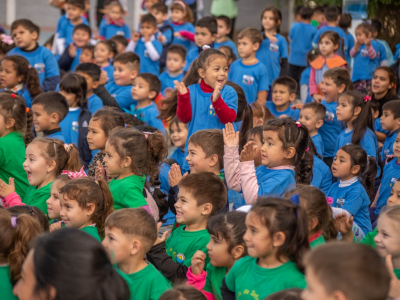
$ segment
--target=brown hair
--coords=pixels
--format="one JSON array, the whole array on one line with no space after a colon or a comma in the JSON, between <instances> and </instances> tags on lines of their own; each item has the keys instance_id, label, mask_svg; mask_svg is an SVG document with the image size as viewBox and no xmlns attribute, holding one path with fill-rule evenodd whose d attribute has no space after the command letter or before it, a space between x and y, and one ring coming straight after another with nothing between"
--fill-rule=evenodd
<instances>
[{"instance_id":1,"label":"brown hair","mask_svg":"<svg viewBox=\"0 0 400 300\"><path fill-rule=\"evenodd\" d=\"M186 189L191 192L192 196L197 202L197 206L199 206L208 203L212 204L212 211L210 217L214 215L224 208L227 202L227 191L224 183L221 178L214 174L209 172L203 172L199 173L193 173L186 176L182 178L177 187Z\"/></svg>"},{"instance_id":2,"label":"brown hair","mask_svg":"<svg viewBox=\"0 0 400 300\"><path fill-rule=\"evenodd\" d=\"M18 216L22 214L26 214L29 215L38 221L40 224L43 232L48 232L49 230L49 222L48 218L45 213L41 211L38 207L34 206L24 205L16 205L11 207L10 207L6 210L9 211L12 216Z\"/></svg>"},{"instance_id":3,"label":"brown hair","mask_svg":"<svg viewBox=\"0 0 400 300\"><path fill-rule=\"evenodd\" d=\"M374 71L374 75L375 77L375 72L379 70L382 70L387 72L389 78L389 82L393 84L393 87L387 91L387 96L392 97L396 95L396 90L397 76L395 71L391 68L387 66L379 66L381 67L377 67ZM372 91L372 87L371 86L371 90L370 95L371 93L373 100L374 98L374 96Z\"/></svg>"},{"instance_id":4,"label":"brown hair","mask_svg":"<svg viewBox=\"0 0 400 300\"><path fill-rule=\"evenodd\" d=\"M157 227L153 217L145 209L141 208L127 208L116 211L108 216L105 222L105 227L110 229L117 228L121 230L124 234L129 235L133 235L142 238L142 240L145 244L145 252L147 253L153 245L157 238Z\"/></svg>"},{"instance_id":5,"label":"brown hair","mask_svg":"<svg viewBox=\"0 0 400 300\"><path fill-rule=\"evenodd\" d=\"M108 10L112 10L110 9L115 6L119 8L122 15L123 13L124 15L125 11L122 5L117 1L113 1L109 4L107 5L109 5Z\"/></svg>"},{"instance_id":6,"label":"brown hair","mask_svg":"<svg viewBox=\"0 0 400 300\"><path fill-rule=\"evenodd\" d=\"M355 31L356 30L361 30L368 38L368 35L371 35L373 31L373 29L371 25L367 23L364 22L360 24L356 27Z\"/></svg>"},{"instance_id":7,"label":"brown hair","mask_svg":"<svg viewBox=\"0 0 400 300\"><path fill-rule=\"evenodd\" d=\"M113 199L107 183L104 179L98 179L96 182L92 177L73 179L65 184L59 191L60 194L66 194L69 199L77 201L79 206L84 209L87 208L88 204L94 204L95 208L93 213L91 216L91 221L95 223L100 237L104 237L105 221L108 216L114 211L113 203Z\"/></svg>"},{"instance_id":8,"label":"brown hair","mask_svg":"<svg viewBox=\"0 0 400 300\"><path fill-rule=\"evenodd\" d=\"M185 284L180 284L182 285L175 285L174 288L163 293L159 299L160 300L207 300L206 296L200 291L193 287Z\"/></svg>"},{"instance_id":9,"label":"brown hair","mask_svg":"<svg viewBox=\"0 0 400 300\"><path fill-rule=\"evenodd\" d=\"M15 121L12 131L17 131L21 132L24 136L24 141L27 146L31 142L33 137L30 129L32 128L32 122L33 118L31 109L27 113L27 108L23 99L17 94L6 92L0 92L0 113L4 118L6 123L10 119L14 119Z\"/></svg>"},{"instance_id":10,"label":"brown hair","mask_svg":"<svg viewBox=\"0 0 400 300\"><path fill-rule=\"evenodd\" d=\"M306 103L301 109L312 109L315 113L317 117L317 120L324 120L326 114L326 110L325 106L319 103L313 102L308 102L310 103Z\"/></svg>"},{"instance_id":11,"label":"brown hair","mask_svg":"<svg viewBox=\"0 0 400 300\"><path fill-rule=\"evenodd\" d=\"M148 133L143 133L133 128L116 128L111 134L107 142L114 147L119 156L123 159L129 156L132 160L131 169L136 175L150 175L150 182L153 183L159 173L159 167L164 160L168 155L168 151L164 135L160 132Z\"/></svg>"},{"instance_id":12,"label":"brown hair","mask_svg":"<svg viewBox=\"0 0 400 300\"><path fill-rule=\"evenodd\" d=\"M296 93L298 86L297 82L292 78L288 76L281 76L273 81L272 85L272 89L273 89L275 85L279 84L287 87L290 95L291 94Z\"/></svg>"},{"instance_id":13,"label":"brown hair","mask_svg":"<svg viewBox=\"0 0 400 300\"><path fill-rule=\"evenodd\" d=\"M215 129L208 129L204 130L200 130L191 135L188 141L188 144L191 143L196 146L200 146L206 155L206 157L210 157L210 156L215 154L218 156L219 168L221 171L223 168L223 160L224 150L223 135L221 130Z\"/></svg>"},{"instance_id":14,"label":"brown hair","mask_svg":"<svg viewBox=\"0 0 400 300\"><path fill-rule=\"evenodd\" d=\"M400 100L393 100L388 102L383 105L382 110L386 110L391 112L393 115L394 119L396 119L400 118Z\"/></svg>"},{"instance_id":15,"label":"brown hair","mask_svg":"<svg viewBox=\"0 0 400 300\"><path fill-rule=\"evenodd\" d=\"M135 70L139 71L140 67L140 59L138 55L132 52L127 52L123 53L116 55L113 61L113 65L116 62L118 62L124 65L129 65L127 66L131 69L129 70Z\"/></svg>"},{"instance_id":16,"label":"brown hair","mask_svg":"<svg viewBox=\"0 0 400 300\"><path fill-rule=\"evenodd\" d=\"M290 201L272 197L268 197L266 198L258 198L257 201L250 210L251 213L256 215L267 228L271 237L276 233L282 231L285 235L285 241L283 245L279 247L275 258L279 259L283 255L287 255L290 259L296 263L298 269L302 272L304 272L303 259L305 252L309 250L308 233L308 225L306 211L302 206L294 204Z\"/></svg>"},{"instance_id":17,"label":"brown hair","mask_svg":"<svg viewBox=\"0 0 400 300\"><path fill-rule=\"evenodd\" d=\"M323 235L326 240L336 240L338 233L338 229L335 220L332 216L332 209L328 204L325 195L322 191L315 187L307 185L297 185L295 189L292 190L285 194L285 197L288 198L294 194L298 194L300 198L300 204L306 211L307 217L310 222L313 218L318 220L317 226L313 230L313 232L309 232L309 236L321 230Z\"/></svg>"},{"instance_id":18,"label":"brown hair","mask_svg":"<svg viewBox=\"0 0 400 300\"><path fill-rule=\"evenodd\" d=\"M265 298L264 300L302 300L301 296L302 290L303 289L297 288L289 288L272 294Z\"/></svg>"},{"instance_id":19,"label":"brown hair","mask_svg":"<svg viewBox=\"0 0 400 300\"><path fill-rule=\"evenodd\" d=\"M282 14L280 10L276 7L272 5L269 5L263 10L261 15L261 19L262 21L265 12L269 11L273 13L275 20L275 25L277 33L281 32L280 31L280 27L282 20ZM262 26L261 31L264 31L264 29Z\"/></svg>"},{"instance_id":20,"label":"brown hair","mask_svg":"<svg viewBox=\"0 0 400 300\"><path fill-rule=\"evenodd\" d=\"M307 272L311 270L323 286L327 294L331 295L334 291L340 291L344 293L347 299L354 300L367 300L386 299L389 291L390 280L390 276L385 264L375 250L368 246L353 243L333 242L328 244L318 246L306 255L305 261ZM375 287L373 289L365 287Z\"/></svg>"},{"instance_id":21,"label":"brown hair","mask_svg":"<svg viewBox=\"0 0 400 300\"><path fill-rule=\"evenodd\" d=\"M323 74L323 77L332 79L336 86L339 87L343 84L345 85L345 91L346 91L353 88L352 84L351 79L349 72L345 69L340 67L336 67L328 70Z\"/></svg>"},{"instance_id":22,"label":"brown hair","mask_svg":"<svg viewBox=\"0 0 400 300\"><path fill-rule=\"evenodd\" d=\"M50 115L53 113L57 113L59 117L59 123L65 118L69 111L69 108L68 103L65 97L59 93L57 92L50 91L41 94L33 100L32 105L42 105L43 108L48 115Z\"/></svg>"},{"instance_id":23,"label":"brown hair","mask_svg":"<svg viewBox=\"0 0 400 300\"><path fill-rule=\"evenodd\" d=\"M173 44L169 46L167 50L167 54L169 53L173 53L177 54L181 57L183 61L185 61L187 52L186 48L181 45L175 44ZM161 2L160 3L161 5Z\"/></svg>"},{"instance_id":24,"label":"brown hair","mask_svg":"<svg viewBox=\"0 0 400 300\"><path fill-rule=\"evenodd\" d=\"M156 10L154 11L161 12L163 14L168 14L168 6L163 2L156 2L158 3L153 4L151 8L151 10Z\"/></svg>"},{"instance_id":25,"label":"brown hair","mask_svg":"<svg viewBox=\"0 0 400 300\"><path fill-rule=\"evenodd\" d=\"M334 31L326 31L322 33L319 38L319 42L320 44L323 38L327 38L332 42L334 46L338 46L338 50L340 47L341 51L342 58L346 58L344 56L344 39L340 37L338 33Z\"/></svg>"},{"instance_id":26,"label":"brown hair","mask_svg":"<svg viewBox=\"0 0 400 300\"><path fill-rule=\"evenodd\" d=\"M238 34L238 40L241 39L243 39L245 37L249 38L252 43L254 44L258 43L261 44L263 40L263 38L261 32L255 28L247 28L243 30Z\"/></svg>"},{"instance_id":27,"label":"brown hair","mask_svg":"<svg viewBox=\"0 0 400 300\"><path fill-rule=\"evenodd\" d=\"M35 32L36 32L39 37L40 32L40 28L30 20L28 19L17 19L19 20L15 20L11 25L11 34L13 37L12 31L16 29L20 26L21 26L26 29L29 30L30 33Z\"/></svg>"},{"instance_id":28,"label":"brown hair","mask_svg":"<svg viewBox=\"0 0 400 300\"><path fill-rule=\"evenodd\" d=\"M181 122L178 118L178 117L175 116L173 119L172 118L169 124L169 126L170 130L173 124L175 124L179 129L182 124L186 129L188 129L188 125L185 123Z\"/></svg>"},{"instance_id":29,"label":"brown hair","mask_svg":"<svg viewBox=\"0 0 400 300\"><path fill-rule=\"evenodd\" d=\"M190 7L183 1L173 1L171 6L170 8L171 12L173 10L179 10L185 13L186 13L185 20L188 23L193 23L194 20L193 13Z\"/></svg>"},{"instance_id":30,"label":"brown hair","mask_svg":"<svg viewBox=\"0 0 400 300\"><path fill-rule=\"evenodd\" d=\"M20 276L22 265L31 247L33 242L43 231L38 221L34 218L26 214L22 214L12 218L16 218L15 222L16 226L14 227L11 221L12 217L9 211L2 209L0 211L0 234L1 238L0 249L0 263L2 264L7 263L10 268L10 277L13 284L20 278Z\"/></svg>"},{"instance_id":31,"label":"brown hair","mask_svg":"<svg viewBox=\"0 0 400 300\"><path fill-rule=\"evenodd\" d=\"M101 129L105 132L106 137L109 137L112 130L117 127L123 127L124 125L124 121L119 109L112 107L103 107L95 112L93 115L91 120L96 121L100 121L100 125Z\"/></svg>"}]
</instances>

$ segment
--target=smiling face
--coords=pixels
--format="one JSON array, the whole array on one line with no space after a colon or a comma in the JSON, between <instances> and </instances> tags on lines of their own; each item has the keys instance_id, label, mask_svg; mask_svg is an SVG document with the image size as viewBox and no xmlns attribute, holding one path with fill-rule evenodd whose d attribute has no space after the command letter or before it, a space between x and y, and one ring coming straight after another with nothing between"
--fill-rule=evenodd
<instances>
[{"instance_id":1,"label":"smiling face","mask_svg":"<svg viewBox=\"0 0 400 300\"><path fill-rule=\"evenodd\" d=\"M331 166L332 174L333 176L342 180L347 180L357 175L358 172L356 172L355 167L360 167L358 166L352 166L351 158L349 154L341 149L339 149L336 154L333 160L332 167Z\"/></svg>"},{"instance_id":2,"label":"smiling face","mask_svg":"<svg viewBox=\"0 0 400 300\"><path fill-rule=\"evenodd\" d=\"M372 79L371 84L372 91L374 94L378 94L385 95L389 89L393 88L394 84L393 82L390 82L389 74L384 70L379 69L375 71Z\"/></svg>"},{"instance_id":3,"label":"smiling face","mask_svg":"<svg viewBox=\"0 0 400 300\"><path fill-rule=\"evenodd\" d=\"M89 44L91 38L88 32L84 30L78 30L80 29L76 30L75 30L72 36L72 39L77 47L80 48L84 47L84 46Z\"/></svg>"},{"instance_id":4,"label":"smiling face","mask_svg":"<svg viewBox=\"0 0 400 300\"><path fill-rule=\"evenodd\" d=\"M60 194L60 200L61 206L60 217L64 222L66 227L81 229L82 228L88 226L92 224L91 219L93 212L94 208L94 204L89 204L88 208L83 208L79 205L77 201L72 199L69 199L67 193Z\"/></svg>"},{"instance_id":5,"label":"smiling face","mask_svg":"<svg viewBox=\"0 0 400 300\"><path fill-rule=\"evenodd\" d=\"M178 122L180 123L173 123L170 128L171 140L175 147L182 148L184 149L186 142L188 133L188 129L186 125L184 123Z\"/></svg>"},{"instance_id":6,"label":"smiling face","mask_svg":"<svg viewBox=\"0 0 400 300\"><path fill-rule=\"evenodd\" d=\"M228 62L226 58L220 55L215 55L208 58L208 64L205 69L200 69L198 70L200 77L204 80L206 84L215 89L216 84L218 83L224 86L227 80L228 72Z\"/></svg>"},{"instance_id":7,"label":"smiling face","mask_svg":"<svg viewBox=\"0 0 400 300\"><path fill-rule=\"evenodd\" d=\"M323 37L319 42L319 49L322 55L324 56L328 56L334 54L334 52L338 49L338 45L335 45L332 40L327 37Z\"/></svg>"},{"instance_id":8,"label":"smiling face","mask_svg":"<svg viewBox=\"0 0 400 300\"><path fill-rule=\"evenodd\" d=\"M1 62L0 69L0 85L4 88L8 88L10 89L21 83L23 79L23 76L21 75L18 76L14 66L14 63L12 61L5 59L4 58Z\"/></svg>"},{"instance_id":9,"label":"smiling face","mask_svg":"<svg viewBox=\"0 0 400 300\"><path fill-rule=\"evenodd\" d=\"M40 132L45 130L49 130L52 126L54 126L59 123L59 117L57 113L54 113L50 115L46 112L42 104L34 104L32 106L33 120L33 124L36 132Z\"/></svg>"},{"instance_id":10,"label":"smiling face","mask_svg":"<svg viewBox=\"0 0 400 300\"><path fill-rule=\"evenodd\" d=\"M104 152L107 141L108 137L107 137L105 132L104 131L101 127L101 121L99 120L95 120L91 119L89 123L87 139L89 147L92 150L97 150L99 149Z\"/></svg>"},{"instance_id":11,"label":"smiling face","mask_svg":"<svg viewBox=\"0 0 400 300\"><path fill-rule=\"evenodd\" d=\"M191 191L184 187L180 187L177 199L177 201L174 206L176 210L176 221L181 224L187 225L188 226L199 223L203 216L202 214L204 205L198 206L196 199L192 195Z\"/></svg>"},{"instance_id":12,"label":"smiling face","mask_svg":"<svg viewBox=\"0 0 400 300\"><path fill-rule=\"evenodd\" d=\"M50 194L50 198L46 201L47 207L48 215L50 219L60 219L61 204L59 195L59 191L65 184L66 183L59 180L55 180L52 185Z\"/></svg>"},{"instance_id":13,"label":"smiling face","mask_svg":"<svg viewBox=\"0 0 400 300\"><path fill-rule=\"evenodd\" d=\"M131 240L128 235L123 233L121 229L117 228L113 228L105 227L105 237L102 243L103 246L109 255L112 262L118 264L123 263L129 260L130 256Z\"/></svg>"},{"instance_id":14,"label":"smiling face","mask_svg":"<svg viewBox=\"0 0 400 300\"><path fill-rule=\"evenodd\" d=\"M110 60L113 56L113 54L109 49L104 43L100 43L96 45L94 51L94 58L97 64L101 66L108 64Z\"/></svg>"},{"instance_id":15,"label":"smiling face","mask_svg":"<svg viewBox=\"0 0 400 300\"><path fill-rule=\"evenodd\" d=\"M113 64L114 68L114 72L113 74L115 83L120 86L130 85L133 81L137 74L137 71L133 70L131 70L127 64L123 64L119 61L115 61Z\"/></svg>"},{"instance_id":16,"label":"smiling face","mask_svg":"<svg viewBox=\"0 0 400 300\"><path fill-rule=\"evenodd\" d=\"M336 101L341 93L345 90L345 87L343 83L343 85L338 87L335 83L332 78L328 77L323 77L323 78L321 82L321 91L325 100L329 103L332 102Z\"/></svg>"},{"instance_id":17,"label":"smiling face","mask_svg":"<svg viewBox=\"0 0 400 300\"><path fill-rule=\"evenodd\" d=\"M36 46L38 38L38 33L36 32L31 32L26 28L20 25L12 31L12 37L17 47L21 48L22 49L30 50L34 48Z\"/></svg>"},{"instance_id":18,"label":"smiling face","mask_svg":"<svg viewBox=\"0 0 400 300\"><path fill-rule=\"evenodd\" d=\"M213 164L212 157L206 157L206 155L203 149L198 145L194 145L193 143L189 143L188 148L188 156L186 157L186 161L188 162L190 169L191 173L210 172L210 169L216 164Z\"/></svg>"},{"instance_id":19,"label":"smiling face","mask_svg":"<svg viewBox=\"0 0 400 300\"><path fill-rule=\"evenodd\" d=\"M253 43L250 39L250 38L246 36L238 40L238 52L241 58L248 58L252 56L259 48L259 43Z\"/></svg>"},{"instance_id":20,"label":"smiling face","mask_svg":"<svg viewBox=\"0 0 400 300\"><path fill-rule=\"evenodd\" d=\"M31 186L38 186L38 188L42 187L42 183L46 181L48 174L54 170L55 165L55 161L49 162L45 159L44 154L43 144L39 142L30 143L26 149L25 160L23 164L23 168L27 174L28 181Z\"/></svg>"},{"instance_id":21,"label":"smiling face","mask_svg":"<svg viewBox=\"0 0 400 300\"><path fill-rule=\"evenodd\" d=\"M376 244L377 248L376 249L381 257L384 258L388 255L392 255L393 259L400 258L400 230L399 223L392 219L384 214L378 218L377 229L377 234L374 240Z\"/></svg>"},{"instance_id":22,"label":"smiling face","mask_svg":"<svg viewBox=\"0 0 400 300\"><path fill-rule=\"evenodd\" d=\"M185 17L186 17L186 13L179 9L173 9L172 8L170 17L172 22L177 23L184 21Z\"/></svg>"},{"instance_id":23,"label":"smiling face","mask_svg":"<svg viewBox=\"0 0 400 300\"><path fill-rule=\"evenodd\" d=\"M212 35L208 28L196 26L195 29L195 35L194 39L197 46L200 47L205 46L203 45L208 45L212 44L215 40L216 38L216 34Z\"/></svg>"},{"instance_id":24,"label":"smiling face","mask_svg":"<svg viewBox=\"0 0 400 300\"><path fill-rule=\"evenodd\" d=\"M280 166L285 164L285 152L283 148L283 144L279 137L278 132L269 130L263 132L264 143L261 148L261 158L262 164L269 168Z\"/></svg>"}]
</instances>

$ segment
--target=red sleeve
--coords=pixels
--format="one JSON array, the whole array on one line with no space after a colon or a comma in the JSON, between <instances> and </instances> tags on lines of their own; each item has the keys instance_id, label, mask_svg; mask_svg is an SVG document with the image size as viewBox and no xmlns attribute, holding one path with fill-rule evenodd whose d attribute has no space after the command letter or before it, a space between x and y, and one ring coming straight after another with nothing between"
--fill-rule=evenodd
<instances>
[{"instance_id":1,"label":"red sleeve","mask_svg":"<svg viewBox=\"0 0 400 300\"><path fill-rule=\"evenodd\" d=\"M181 36L190 41L194 42L194 35L195 37L194 33L184 30L183 31L179 31L179 32L181 35Z\"/></svg>"},{"instance_id":2,"label":"red sleeve","mask_svg":"<svg viewBox=\"0 0 400 300\"><path fill-rule=\"evenodd\" d=\"M318 88L315 79L316 74L316 70L313 68L311 68L310 76L309 81L309 94L312 96L318 93Z\"/></svg>"},{"instance_id":3,"label":"red sleeve","mask_svg":"<svg viewBox=\"0 0 400 300\"><path fill-rule=\"evenodd\" d=\"M237 115L235 110L228 107L226 103L224 101L221 96L215 102L211 102L219 119L222 124L231 123L235 121Z\"/></svg>"},{"instance_id":4,"label":"red sleeve","mask_svg":"<svg viewBox=\"0 0 400 300\"><path fill-rule=\"evenodd\" d=\"M189 89L186 94L182 95L178 93L177 96L178 100L177 101L177 116L180 121L184 123L188 123L191 120L192 116L192 110L190 100L190 94Z\"/></svg>"}]
</instances>

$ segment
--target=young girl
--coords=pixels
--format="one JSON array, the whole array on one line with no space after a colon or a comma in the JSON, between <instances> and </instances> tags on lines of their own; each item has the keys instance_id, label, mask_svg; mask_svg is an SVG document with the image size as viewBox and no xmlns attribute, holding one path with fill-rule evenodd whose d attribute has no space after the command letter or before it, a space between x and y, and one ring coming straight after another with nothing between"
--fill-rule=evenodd
<instances>
[{"instance_id":1,"label":"young girl","mask_svg":"<svg viewBox=\"0 0 400 300\"><path fill-rule=\"evenodd\" d=\"M263 144L261 148L261 160L262 166L255 168L254 161L254 156L255 148L252 142L247 143L244 147L240 155L240 163L238 148L239 141L238 134L234 132L233 128L229 123L223 131L225 147L224 157L224 161L226 181L229 188L238 191L242 190L246 204L254 204L258 196L275 196L280 197L288 190L294 187L296 183L304 183L309 184L311 180L313 161L312 153L308 149L309 134L305 126L289 118L271 120L263 127Z\"/></svg>"},{"instance_id":2,"label":"young girl","mask_svg":"<svg viewBox=\"0 0 400 300\"><path fill-rule=\"evenodd\" d=\"M319 50L321 54L315 60L310 63L311 67L310 77L309 84L309 91L310 95L314 98L314 101L320 103L324 98L320 84L323 78L325 72L330 69L337 67L346 68L347 63L344 58L335 53L339 48L341 44L343 48L344 42L341 41L339 34L333 31L327 31L322 33L319 39Z\"/></svg>"},{"instance_id":3,"label":"young girl","mask_svg":"<svg viewBox=\"0 0 400 300\"><path fill-rule=\"evenodd\" d=\"M306 284L304 279L302 262L305 252L309 249L307 221L306 213L301 205L283 199L267 197L269 198L259 198L246 217L246 232L243 238L246 244L249 256L243 258L235 263L222 284L221 293L228 296L238 298L242 295L249 293L254 298L262 299L275 292L293 287L304 288Z\"/></svg>"},{"instance_id":4,"label":"young girl","mask_svg":"<svg viewBox=\"0 0 400 300\"><path fill-rule=\"evenodd\" d=\"M47 216L47 207L46 202L50 195L51 183L60 175L63 170L74 171L79 171L81 166L79 160L79 154L75 146L71 144L65 144L57 139L41 138L37 138L27 146L23 167L26 172L30 186L27 190L23 202L24 204L39 207ZM20 196L15 193L15 190L9 189L8 193L4 198L5 207L9 206L20 205L22 204Z\"/></svg>"},{"instance_id":5,"label":"young girl","mask_svg":"<svg viewBox=\"0 0 400 300\"><path fill-rule=\"evenodd\" d=\"M130 39L131 37L129 26L125 22L123 17L124 13L124 9L121 4L117 1L112 1L109 5L107 13L104 17L100 24L99 29L99 35L101 40L107 39L111 39L113 36L118 35L125 37L126 39Z\"/></svg>"},{"instance_id":6,"label":"young girl","mask_svg":"<svg viewBox=\"0 0 400 300\"><path fill-rule=\"evenodd\" d=\"M217 299L222 300L221 291L222 281L237 260L247 255L246 245L243 239L246 229L245 222L246 214L241 212L229 212L231 213L221 214L214 216L208 221L207 230L210 235L210 241L207 246L208 254L210 258L210 263L207 267L207 271L204 271L204 266L206 254L199 250L193 255L187 275L188 279L187 284L195 287L204 293L209 300Z\"/></svg>"},{"instance_id":7,"label":"young girl","mask_svg":"<svg viewBox=\"0 0 400 300\"><path fill-rule=\"evenodd\" d=\"M171 24L170 24L173 29L174 35L173 43L181 45L185 47L188 52L194 44L194 37L195 29L193 25L193 14L191 10L187 4L183 1L173 1L170 8L171 12Z\"/></svg>"},{"instance_id":8,"label":"young girl","mask_svg":"<svg viewBox=\"0 0 400 300\"><path fill-rule=\"evenodd\" d=\"M18 205L7 208L7 211L13 216L18 216L24 214L28 215L32 217L38 221L41 227L43 233L44 232L48 232L49 230L49 221L47 216L38 208L34 206L24 205Z\"/></svg>"},{"instance_id":9,"label":"young girl","mask_svg":"<svg viewBox=\"0 0 400 300\"><path fill-rule=\"evenodd\" d=\"M377 169L375 159L367 156L366 152L358 145L347 145L340 148L336 154L331 168L333 176L341 180L332 185L326 196L333 199L332 207L342 208L349 218L353 216L356 223L362 230L366 234L372 230L368 207L374 195L374 181ZM360 183L359 178L363 178Z\"/></svg>"},{"instance_id":10,"label":"young girl","mask_svg":"<svg viewBox=\"0 0 400 300\"><path fill-rule=\"evenodd\" d=\"M261 31L264 37L264 40L256 53L256 58L264 64L268 71L268 78L270 82L272 82L279 77L286 75L288 66L287 57L288 59L288 47L286 39L279 34L282 21L282 13L277 7L270 5L264 9L261 15L261 20L262 26ZM271 98L272 93L269 93L269 98Z\"/></svg>"},{"instance_id":11,"label":"young girl","mask_svg":"<svg viewBox=\"0 0 400 300\"><path fill-rule=\"evenodd\" d=\"M275 118L271 113L266 106L263 106L256 102L254 103L252 103L253 121L253 125L254 127L259 126L266 124L269 120L275 119Z\"/></svg>"},{"instance_id":12,"label":"young girl","mask_svg":"<svg viewBox=\"0 0 400 300\"><path fill-rule=\"evenodd\" d=\"M31 119L30 120L28 128L32 128L32 112L29 110L27 114L25 104L22 98L18 95L5 92L0 92L0 184L0 197L5 197L5 195L2 182L8 183L10 178L14 178L16 192L23 198L29 185L27 177L22 165L24 161L25 152L24 134L25 136L25 140L29 143L32 135L31 132L27 127L27 118Z\"/></svg>"},{"instance_id":13,"label":"young girl","mask_svg":"<svg viewBox=\"0 0 400 300\"><path fill-rule=\"evenodd\" d=\"M94 57L96 64L100 67L102 71L106 71L107 73L108 81L106 82L112 82L114 77L113 76L114 68L112 64L111 63L112 59L118 54L117 51L115 42L114 42L110 40L105 40L98 42L96 46L94 52Z\"/></svg>"},{"instance_id":14,"label":"young girl","mask_svg":"<svg viewBox=\"0 0 400 300\"><path fill-rule=\"evenodd\" d=\"M12 216L6 209L0 209L0 233L1 237L0 254L0 288L3 300L14 300L19 299L13 295L13 285L20 279L22 264L24 261L33 241L42 233L42 229L38 221L26 214L24 214L17 216Z\"/></svg>"},{"instance_id":15,"label":"young girl","mask_svg":"<svg viewBox=\"0 0 400 300\"><path fill-rule=\"evenodd\" d=\"M4 90L8 90L21 96L25 100L27 107L31 108L32 101L35 97L41 93L38 74L35 68L29 65L28 59L18 55L11 55L6 57L1 61L0 70L0 85Z\"/></svg>"},{"instance_id":16,"label":"young girl","mask_svg":"<svg viewBox=\"0 0 400 300\"><path fill-rule=\"evenodd\" d=\"M171 120L170 125L170 132L171 140L173 144L177 149L173 152L169 158L175 160L181 168L182 168L185 163L186 159L185 152L185 146L188 134L188 128L187 124L183 123L176 117Z\"/></svg>"},{"instance_id":17,"label":"young girl","mask_svg":"<svg viewBox=\"0 0 400 300\"><path fill-rule=\"evenodd\" d=\"M47 213L48 217L50 220L50 224L56 223L61 220L60 212L61 210L61 206L59 194L59 190L69 181L72 179L67 175L65 173L64 175L60 175L57 179L54 180L51 186L50 194L50 198L46 200L47 208Z\"/></svg>"},{"instance_id":18,"label":"young girl","mask_svg":"<svg viewBox=\"0 0 400 300\"><path fill-rule=\"evenodd\" d=\"M327 240L336 240L338 233L338 228L332 215L332 210L327 201L324 193L316 187L304 185L298 185L296 188L285 194L286 197L290 197L296 194L299 196L300 204L306 211L308 222L308 238L311 249L321 244L325 244Z\"/></svg>"},{"instance_id":19,"label":"young girl","mask_svg":"<svg viewBox=\"0 0 400 300\"><path fill-rule=\"evenodd\" d=\"M354 58L353 70L352 75L352 81L355 89L361 92L366 93L370 92L371 86L371 80L373 76L373 72L379 65L379 61L377 58L377 51L378 47L377 42L372 39L372 30L370 25L366 23L362 23L358 25L355 31L356 38L356 42L354 46L350 51L350 56Z\"/></svg>"},{"instance_id":20,"label":"young girl","mask_svg":"<svg viewBox=\"0 0 400 300\"><path fill-rule=\"evenodd\" d=\"M379 101L380 105L378 118L382 116L382 109L383 105L390 101L399 99L396 92L396 79L397 77L395 71L389 67L383 66L384 67L379 67L375 69L371 82L371 97L373 101Z\"/></svg>"},{"instance_id":21,"label":"young girl","mask_svg":"<svg viewBox=\"0 0 400 300\"><path fill-rule=\"evenodd\" d=\"M96 170L99 165L104 168L105 166L104 162L104 158L106 154L105 149L106 144L112 130L117 127L124 127L124 120L121 114L117 109L108 107L98 110L92 117L89 123L87 139L90 150L94 151L98 151L94 156L91 164L89 165L88 176L94 177L96 174Z\"/></svg>"}]
</instances>

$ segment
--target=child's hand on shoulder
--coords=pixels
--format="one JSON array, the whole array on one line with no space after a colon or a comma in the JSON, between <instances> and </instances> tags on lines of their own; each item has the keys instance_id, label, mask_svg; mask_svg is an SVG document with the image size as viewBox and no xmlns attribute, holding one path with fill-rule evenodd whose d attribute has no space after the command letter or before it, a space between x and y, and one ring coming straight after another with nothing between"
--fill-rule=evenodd
<instances>
[{"instance_id":1,"label":"child's hand on shoulder","mask_svg":"<svg viewBox=\"0 0 400 300\"><path fill-rule=\"evenodd\" d=\"M339 231L342 235L344 241L347 241L352 242L353 240L353 233L352 229L353 225L354 217L349 218L347 214L343 213L338 215L335 218L338 228Z\"/></svg>"},{"instance_id":2,"label":"child's hand on shoulder","mask_svg":"<svg viewBox=\"0 0 400 300\"><path fill-rule=\"evenodd\" d=\"M321 103L322 99L323 101L323 96L319 94L315 93L317 94L315 94L312 96L314 99L316 103Z\"/></svg>"},{"instance_id":3,"label":"child's hand on shoulder","mask_svg":"<svg viewBox=\"0 0 400 300\"><path fill-rule=\"evenodd\" d=\"M225 124L225 129L223 129L223 136L224 144L227 146L238 146L239 144L239 132L234 133L236 132L235 131L232 123L229 123Z\"/></svg>"},{"instance_id":4,"label":"child's hand on shoulder","mask_svg":"<svg viewBox=\"0 0 400 300\"><path fill-rule=\"evenodd\" d=\"M165 231L160 239L157 235L157 237L157 238L153 245L154 246L160 243L165 242L165 241L167 238L168 231ZM157 233L158 235L158 231L159 232L162 225L162 222L158 222L157 227Z\"/></svg>"},{"instance_id":5,"label":"child's hand on shoulder","mask_svg":"<svg viewBox=\"0 0 400 300\"><path fill-rule=\"evenodd\" d=\"M216 83L212 97L212 102L216 102L220 97L220 92L222 88L222 84L220 83Z\"/></svg>"},{"instance_id":6,"label":"child's hand on shoulder","mask_svg":"<svg viewBox=\"0 0 400 300\"><path fill-rule=\"evenodd\" d=\"M68 50L69 56L74 58L76 56L77 52L75 45L71 43L68 48Z\"/></svg>"},{"instance_id":7,"label":"child's hand on shoulder","mask_svg":"<svg viewBox=\"0 0 400 300\"><path fill-rule=\"evenodd\" d=\"M243 147L243 149L240 155L240 161L243 162L250 161L254 160L254 148L258 147L257 146L252 144L253 143L249 142Z\"/></svg>"},{"instance_id":8,"label":"child's hand on shoulder","mask_svg":"<svg viewBox=\"0 0 400 300\"><path fill-rule=\"evenodd\" d=\"M133 42L137 43L140 37L140 33L139 32L135 32L132 37Z\"/></svg>"},{"instance_id":9,"label":"child's hand on shoulder","mask_svg":"<svg viewBox=\"0 0 400 300\"><path fill-rule=\"evenodd\" d=\"M58 230L62 228L62 222L58 222L51 224L49 227L49 231L52 232L56 230Z\"/></svg>"},{"instance_id":10,"label":"child's hand on shoulder","mask_svg":"<svg viewBox=\"0 0 400 300\"><path fill-rule=\"evenodd\" d=\"M184 94L188 93L188 89L187 88L183 82L178 82L180 81L175 80L174 83L177 90L180 95L186 95Z\"/></svg>"},{"instance_id":11,"label":"child's hand on shoulder","mask_svg":"<svg viewBox=\"0 0 400 300\"><path fill-rule=\"evenodd\" d=\"M199 250L197 250L193 256L191 262L191 270L193 274L197 276L201 275L205 265L205 260L207 256L203 251Z\"/></svg>"},{"instance_id":12,"label":"child's hand on shoulder","mask_svg":"<svg viewBox=\"0 0 400 300\"><path fill-rule=\"evenodd\" d=\"M169 186L172 187L177 186L180 181L183 178L180 167L178 164L173 164L170 169L169 173L168 174L168 178Z\"/></svg>"},{"instance_id":13,"label":"child's hand on shoulder","mask_svg":"<svg viewBox=\"0 0 400 300\"><path fill-rule=\"evenodd\" d=\"M4 198L10 194L16 191L15 190L14 178L9 177L9 184L7 184L3 181L0 178L0 197Z\"/></svg>"}]
</instances>

